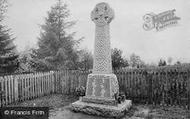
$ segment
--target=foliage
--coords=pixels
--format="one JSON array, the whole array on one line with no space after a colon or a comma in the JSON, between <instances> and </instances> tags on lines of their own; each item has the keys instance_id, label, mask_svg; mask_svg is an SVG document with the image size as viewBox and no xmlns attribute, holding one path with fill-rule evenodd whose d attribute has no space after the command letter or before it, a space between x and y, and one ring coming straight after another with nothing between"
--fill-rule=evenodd
<instances>
[{"instance_id":1,"label":"foliage","mask_svg":"<svg viewBox=\"0 0 190 119\"><path fill-rule=\"evenodd\" d=\"M75 91L77 96L85 96L85 91L86 91L85 87L81 86L80 86L78 87L77 87Z\"/></svg>"},{"instance_id":2,"label":"foliage","mask_svg":"<svg viewBox=\"0 0 190 119\"><path fill-rule=\"evenodd\" d=\"M39 59L36 55L36 51L37 53L36 49L31 48L28 53L26 50L25 53L21 54L20 58L19 56L20 64L21 64L20 67L23 72L29 72L44 71L50 71L51 69L51 67L48 67L47 62L46 63L44 59Z\"/></svg>"},{"instance_id":3,"label":"foliage","mask_svg":"<svg viewBox=\"0 0 190 119\"><path fill-rule=\"evenodd\" d=\"M161 66L166 66L167 65L165 60L161 59L160 60L158 64L159 68Z\"/></svg>"},{"instance_id":4,"label":"foliage","mask_svg":"<svg viewBox=\"0 0 190 119\"><path fill-rule=\"evenodd\" d=\"M112 54L111 55L112 61L112 65L113 69L118 69L123 67L127 67L129 65L127 60L126 59L122 57L122 51L119 49L116 48L112 49Z\"/></svg>"},{"instance_id":5,"label":"foliage","mask_svg":"<svg viewBox=\"0 0 190 119\"><path fill-rule=\"evenodd\" d=\"M114 95L117 102L117 103L121 104L120 103L125 101L126 99L125 93L124 92L120 92L118 93L117 93Z\"/></svg>"},{"instance_id":6,"label":"foliage","mask_svg":"<svg viewBox=\"0 0 190 119\"><path fill-rule=\"evenodd\" d=\"M181 63L182 62L178 61L174 64L177 65L181 65Z\"/></svg>"},{"instance_id":7,"label":"foliage","mask_svg":"<svg viewBox=\"0 0 190 119\"><path fill-rule=\"evenodd\" d=\"M18 60L19 58L19 65L20 63L19 68L19 73L28 72L34 72L35 71L35 67L38 67L33 65L35 65L35 59L33 57L34 53L33 55L33 49L31 48L27 49L26 49L22 52L20 54Z\"/></svg>"},{"instance_id":8,"label":"foliage","mask_svg":"<svg viewBox=\"0 0 190 119\"><path fill-rule=\"evenodd\" d=\"M145 67L145 63L141 60L140 56L137 55L133 53L133 54L130 55L130 66L133 67L140 68Z\"/></svg>"},{"instance_id":9,"label":"foliage","mask_svg":"<svg viewBox=\"0 0 190 119\"><path fill-rule=\"evenodd\" d=\"M92 53L87 50L88 49L84 49L80 51L79 51L78 55L79 53L79 59L78 68L82 70L87 70L92 69L93 65L93 58Z\"/></svg>"},{"instance_id":10,"label":"foliage","mask_svg":"<svg viewBox=\"0 0 190 119\"><path fill-rule=\"evenodd\" d=\"M2 23L4 19L5 13L8 7L8 3L7 0L0 0L0 73L4 74L5 73L12 73L16 71L18 67L19 63L17 57L18 59L18 54L16 52L16 46L13 44L14 38L12 38L12 34L10 32L11 29L9 29L3 25L2 24Z\"/></svg>"},{"instance_id":11,"label":"foliage","mask_svg":"<svg viewBox=\"0 0 190 119\"><path fill-rule=\"evenodd\" d=\"M45 20L45 24L41 25L41 30L40 36L38 39L38 46L39 48L35 51L35 55L38 62L35 63L42 65L43 67L38 70L52 69L51 70L71 69L77 69L78 54L77 53L76 48L78 44L79 44L81 39L77 40L73 40L75 39L73 38L75 33L68 33L68 29L72 27L75 23L74 21L69 21L70 12L69 11L66 4L63 4L61 0L58 0L58 1L55 5L51 7L51 9L48 13L48 15Z\"/></svg>"},{"instance_id":12,"label":"foliage","mask_svg":"<svg viewBox=\"0 0 190 119\"><path fill-rule=\"evenodd\" d=\"M0 73L12 73L16 71L17 69L19 64L18 59L18 54L16 53L17 51L16 52L16 47L13 42L14 40L14 38L11 38L10 29L7 29L4 25L3 27L0 23Z\"/></svg>"},{"instance_id":13,"label":"foliage","mask_svg":"<svg viewBox=\"0 0 190 119\"><path fill-rule=\"evenodd\" d=\"M5 12L6 12L8 7L8 3L7 0L0 0L0 21L1 23L4 18L5 14Z\"/></svg>"}]
</instances>

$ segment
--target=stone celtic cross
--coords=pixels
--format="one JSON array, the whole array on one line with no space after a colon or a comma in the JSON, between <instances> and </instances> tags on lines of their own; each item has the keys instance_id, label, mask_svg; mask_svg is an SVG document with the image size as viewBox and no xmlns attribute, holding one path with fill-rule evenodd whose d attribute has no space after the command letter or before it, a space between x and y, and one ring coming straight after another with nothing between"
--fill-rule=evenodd
<instances>
[{"instance_id":1,"label":"stone celtic cross","mask_svg":"<svg viewBox=\"0 0 190 119\"><path fill-rule=\"evenodd\" d=\"M110 42L109 25L112 20L114 17L114 13L113 11L107 3L100 3L96 5L96 6L91 13L91 18L92 20L95 24L96 25L95 34L94 58L93 67L93 73L98 74L108 74L112 73L111 55Z\"/></svg>"},{"instance_id":2,"label":"stone celtic cross","mask_svg":"<svg viewBox=\"0 0 190 119\"><path fill-rule=\"evenodd\" d=\"M110 22L112 21L114 17L114 13L112 9L107 3L102 2L102 3L97 4L91 13L91 19L95 24L95 39L93 63L93 70L92 74L89 74L88 77L86 95L86 97L91 99L92 98L96 99L99 98L107 98L115 100L114 99L114 94L118 92L119 88L117 78L112 72L111 52L109 26Z\"/></svg>"},{"instance_id":3,"label":"stone celtic cross","mask_svg":"<svg viewBox=\"0 0 190 119\"><path fill-rule=\"evenodd\" d=\"M81 97L77 102L72 103L72 110L77 111L84 112L88 114L93 114L110 117L120 117L124 115L126 113L124 113L132 104L130 100L125 100L122 104L118 104L114 94L118 94L119 90L119 87L116 75L112 73L111 51L110 40L109 25L113 19L114 17L114 13L113 11L107 3L102 2L102 3L97 4L91 13L91 19L95 24L95 43L94 48L93 67L93 71L90 75L89 73L86 86L86 91L85 96Z\"/></svg>"}]
</instances>

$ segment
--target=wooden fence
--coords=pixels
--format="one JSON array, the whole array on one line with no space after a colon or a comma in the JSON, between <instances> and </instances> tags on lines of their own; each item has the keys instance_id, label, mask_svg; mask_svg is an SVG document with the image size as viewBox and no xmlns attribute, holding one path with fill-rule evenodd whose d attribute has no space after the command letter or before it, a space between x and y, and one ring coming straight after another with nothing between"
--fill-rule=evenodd
<instances>
[{"instance_id":1,"label":"wooden fence","mask_svg":"<svg viewBox=\"0 0 190 119\"><path fill-rule=\"evenodd\" d=\"M161 67L163 68L143 69L136 69L118 70L114 71L118 79L120 90L126 93L127 99L131 99L134 102L140 102L152 104L177 105L186 107L190 107L190 67L185 68L183 67ZM70 94L73 93L78 86L86 86L87 76L90 72L89 71L69 70L65 70L63 71L54 71L29 74L13 75L4 76L0 77L0 106L4 106L12 103L18 101L22 101L31 99L54 93Z\"/></svg>"},{"instance_id":2,"label":"wooden fence","mask_svg":"<svg viewBox=\"0 0 190 119\"><path fill-rule=\"evenodd\" d=\"M190 71L187 67L187 69L173 68L174 67L168 68L166 68L162 67L164 68L146 69L137 69L119 70L114 72L117 76L119 82L120 90L121 91L125 92L126 95L128 99L130 99L134 102L140 102L152 104L173 105L177 105L185 107L190 106Z\"/></svg>"},{"instance_id":3,"label":"wooden fence","mask_svg":"<svg viewBox=\"0 0 190 119\"><path fill-rule=\"evenodd\" d=\"M39 97L47 95L54 93L58 93L69 94L74 93L76 87L81 86L86 86L87 76L90 73L87 71L76 71L78 70L72 71L66 70L64 71L54 71L37 73L25 74L15 75L1 76L0 79L0 107L3 106L10 104L14 102L28 100Z\"/></svg>"}]
</instances>

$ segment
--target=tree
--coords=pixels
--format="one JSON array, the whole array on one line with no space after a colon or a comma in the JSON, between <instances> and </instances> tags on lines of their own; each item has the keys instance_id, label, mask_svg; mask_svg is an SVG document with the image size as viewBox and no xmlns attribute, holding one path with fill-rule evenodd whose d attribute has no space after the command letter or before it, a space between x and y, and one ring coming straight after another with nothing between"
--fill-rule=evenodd
<instances>
[{"instance_id":1,"label":"tree","mask_svg":"<svg viewBox=\"0 0 190 119\"><path fill-rule=\"evenodd\" d=\"M183 64L179 61L178 61L174 64L176 65L180 65Z\"/></svg>"},{"instance_id":2,"label":"tree","mask_svg":"<svg viewBox=\"0 0 190 119\"><path fill-rule=\"evenodd\" d=\"M145 65L144 61L143 61L139 58L141 57L135 54L133 52L130 56L130 63L131 67L141 68L146 66Z\"/></svg>"},{"instance_id":3,"label":"tree","mask_svg":"<svg viewBox=\"0 0 190 119\"><path fill-rule=\"evenodd\" d=\"M161 59L160 60L158 64L158 66L166 66L167 65L165 60Z\"/></svg>"},{"instance_id":4,"label":"tree","mask_svg":"<svg viewBox=\"0 0 190 119\"><path fill-rule=\"evenodd\" d=\"M7 0L0 0L0 21L1 23L4 18L5 12L6 12L8 7L8 3Z\"/></svg>"},{"instance_id":5,"label":"tree","mask_svg":"<svg viewBox=\"0 0 190 119\"><path fill-rule=\"evenodd\" d=\"M79 61L78 65L79 69L85 70L89 70L93 68L93 57L91 52L86 49L84 49L80 51L79 54Z\"/></svg>"},{"instance_id":6,"label":"tree","mask_svg":"<svg viewBox=\"0 0 190 119\"><path fill-rule=\"evenodd\" d=\"M38 66L35 66L35 59L33 57L34 53L33 55L33 48L30 48L30 46L28 46L23 50L25 51L20 52L19 56L18 60L19 58L19 69L18 69L20 73L23 72L21 73L26 72L34 72L36 67Z\"/></svg>"},{"instance_id":7,"label":"tree","mask_svg":"<svg viewBox=\"0 0 190 119\"><path fill-rule=\"evenodd\" d=\"M2 23L4 19L4 15L6 11L8 6L6 5L8 5L6 0L0 0L0 72L1 74L8 73L12 73L16 71L18 67L19 63L17 57L18 59L18 54L16 52L16 47L13 43L14 38L12 38L12 34L11 36L10 31L12 29L9 29L6 27L2 25Z\"/></svg>"},{"instance_id":8,"label":"tree","mask_svg":"<svg viewBox=\"0 0 190 119\"><path fill-rule=\"evenodd\" d=\"M112 60L112 65L113 69L119 69L120 68L129 66L128 61L122 57L122 51L119 49L115 48L113 49L112 50L111 56Z\"/></svg>"},{"instance_id":9,"label":"tree","mask_svg":"<svg viewBox=\"0 0 190 119\"><path fill-rule=\"evenodd\" d=\"M12 73L16 71L18 67L19 63L17 57L18 59L18 54L16 52L16 47L13 43L14 38L11 38L10 31L10 29L6 29L4 26L0 25L0 73Z\"/></svg>"},{"instance_id":10,"label":"tree","mask_svg":"<svg viewBox=\"0 0 190 119\"><path fill-rule=\"evenodd\" d=\"M41 25L42 30L38 39L38 44L39 48L35 51L36 55L36 63L43 66L42 70L48 70L52 69L56 70L65 69L77 69L78 57L76 49L76 47L79 43L81 39L77 40L74 40L74 36L75 32L71 33L67 33L67 29L71 28L75 23L75 21L69 21L70 12L69 11L66 4L63 4L61 0L58 0L56 4L55 5L50 8L52 9L48 12L48 16L45 19L45 24Z\"/></svg>"}]
</instances>

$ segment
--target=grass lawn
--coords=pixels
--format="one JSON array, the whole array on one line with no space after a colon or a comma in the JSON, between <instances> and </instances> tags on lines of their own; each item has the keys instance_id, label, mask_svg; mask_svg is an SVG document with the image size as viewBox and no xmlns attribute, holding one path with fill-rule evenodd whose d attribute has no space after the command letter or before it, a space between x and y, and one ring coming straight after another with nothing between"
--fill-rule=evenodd
<instances>
[{"instance_id":1,"label":"grass lawn","mask_svg":"<svg viewBox=\"0 0 190 119\"><path fill-rule=\"evenodd\" d=\"M34 106L41 107L47 106L50 107L50 119L93 119L107 119L107 118L92 116L91 115L79 114L77 116L73 116L74 113L72 112L66 111L65 113L64 111L69 104L79 99L78 97L70 95L53 94L53 95L46 96L39 98L22 102L17 103L9 105L10 106L21 106L30 107ZM130 110L127 115L121 119L190 119L190 110L178 107L169 107L157 106L145 105L141 105L133 104L132 108ZM62 113L66 115L61 115ZM81 118L76 118L79 117ZM72 118L71 116L72 114Z\"/></svg>"}]
</instances>

